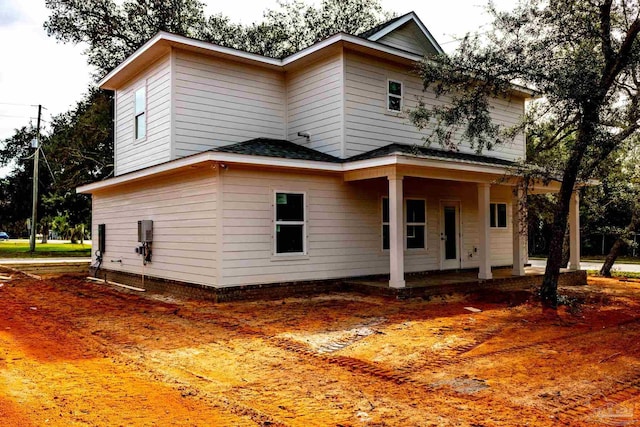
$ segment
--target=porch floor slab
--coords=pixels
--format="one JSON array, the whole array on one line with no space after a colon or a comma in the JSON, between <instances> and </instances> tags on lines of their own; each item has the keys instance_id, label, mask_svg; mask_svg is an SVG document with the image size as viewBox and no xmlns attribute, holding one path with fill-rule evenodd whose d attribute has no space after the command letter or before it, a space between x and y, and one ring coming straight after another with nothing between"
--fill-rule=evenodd
<instances>
[{"instance_id":1,"label":"porch floor slab","mask_svg":"<svg viewBox=\"0 0 640 427\"><path fill-rule=\"evenodd\" d=\"M389 276L370 277L361 279L345 280L344 285L352 291L388 296L394 296L398 298L425 297L455 293L469 293L480 292L485 289L513 290L528 289L540 285L545 269L541 267L526 267L524 276L513 276L511 268L492 268L493 279L479 280L477 271L431 272L415 274L409 274L405 276L406 286L402 288L389 288ZM573 271L566 269L562 269L559 284L570 285L586 285L586 271Z\"/></svg>"}]
</instances>

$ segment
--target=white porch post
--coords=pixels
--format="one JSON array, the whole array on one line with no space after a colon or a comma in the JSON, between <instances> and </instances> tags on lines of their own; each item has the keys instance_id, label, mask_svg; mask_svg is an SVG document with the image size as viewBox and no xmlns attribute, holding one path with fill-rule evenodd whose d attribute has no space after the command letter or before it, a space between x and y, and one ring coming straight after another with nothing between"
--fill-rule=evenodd
<instances>
[{"instance_id":1,"label":"white porch post","mask_svg":"<svg viewBox=\"0 0 640 427\"><path fill-rule=\"evenodd\" d=\"M478 183L478 209L479 241L479 270L478 279L492 279L490 252L490 184L486 183Z\"/></svg>"},{"instance_id":2,"label":"white porch post","mask_svg":"<svg viewBox=\"0 0 640 427\"><path fill-rule=\"evenodd\" d=\"M403 211L403 177L395 175L388 176L389 184L389 221L390 243L390 277L389 286L393 288L401 288L405 287L404 269L404 254Z\"/></svg>"},{"instance_id":3,"label":"white porch post","mask_svg":"<svg viewBox=\"0 0 640 427\"><path fill-rule=\"evenodd\" d=\"M523 190L518 187L517 192L514 196L512 201L513 235L513 267L512 274L515 276L525 276L525 271L524 266L526 263L527 250L526 237L526 207L523 205L525 201L524 199L525 195Z\"/></svg>"},{"instance_id":4,"label":"white porch post","mask_svg":"<svg viewBox=\"0 0 640 427\"><path fill-rule=\"evenodd\" d=\"M570 242L569 246L570 250L570 255L569 270L580 270L580 230L579 207L579 195L576 190L572 194L570 202L569 218L570 236Z\"/></svg>"}]
</instances>

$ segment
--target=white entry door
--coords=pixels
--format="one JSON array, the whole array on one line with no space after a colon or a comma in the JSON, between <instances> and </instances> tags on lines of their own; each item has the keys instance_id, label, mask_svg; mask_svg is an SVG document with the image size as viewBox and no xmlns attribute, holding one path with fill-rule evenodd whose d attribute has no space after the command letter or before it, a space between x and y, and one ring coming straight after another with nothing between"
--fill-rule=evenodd
<instances>
[{"instance_id":1,"label":"white entry door","mask_svg":"<svg viewBox=\"0 0 640 427\"><path fill-rule=\"evenodd\" d=\"M440 232L441 244L441 267L443 270L448 269L458 269L461 267L460 258L460 201L441 201L440 205L441 217L441 228Z\"/></svg>"}]
</instances>

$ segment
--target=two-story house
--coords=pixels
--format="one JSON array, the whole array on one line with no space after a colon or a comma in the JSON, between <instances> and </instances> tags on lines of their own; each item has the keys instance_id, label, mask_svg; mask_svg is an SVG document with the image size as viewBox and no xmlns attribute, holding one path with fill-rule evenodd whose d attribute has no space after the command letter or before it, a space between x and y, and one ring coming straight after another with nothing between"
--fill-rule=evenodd
<instances>
[{"instance_id":1,"label":"two-story house","mask_svg":"<svg viewBox=\"0 0 640 427\"><path fill-rule=\"evenodd\" d=\"M463 143L456 152L424 147L423 134L409 122L405 112L422 99L427 103L447 102L424 90L422 82L415 72L418 61L442 49L414 13L406 14L359 36L340 33L283 59L274 59L168 33L159 33L100 81L100 87L115 91L115 177L78 188L79 192L92 194L94 247L101 249L101 270L119 273L118 277L145 278L177 285L219 288L249 285L300 282L389 274L389 287L405 287L405 273L439 270L477 269L479 279L491 279L493 266L513 266L513 275L523 275L526 258L526 237L519 229L517 177L508 175L514 162L525 159L525 136L480 155ZM530 94L515 88L508 99L491 100L494 120L509 125L519 122ZM571 228L577 230L575 208Z\"/></svg>"}]
</instances>

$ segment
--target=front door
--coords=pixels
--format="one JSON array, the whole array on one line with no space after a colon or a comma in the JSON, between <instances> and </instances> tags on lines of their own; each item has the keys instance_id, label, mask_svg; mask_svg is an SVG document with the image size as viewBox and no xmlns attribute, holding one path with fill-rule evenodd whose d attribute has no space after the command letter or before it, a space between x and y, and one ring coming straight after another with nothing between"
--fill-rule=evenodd
<instances>
[{"instance_id":1,"label":"front door","mask_svg":"<svg viewBox=\"0 0 640 427\"><path fill-rule=\"evenodd\" d=\"M460 202L456 201L442 201L441 204L441 263L442 269L457 269L461 268L460 259Z\"/></svg>"}]
</instances>

